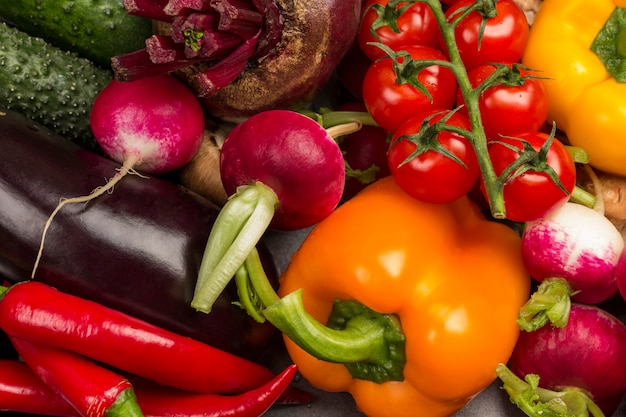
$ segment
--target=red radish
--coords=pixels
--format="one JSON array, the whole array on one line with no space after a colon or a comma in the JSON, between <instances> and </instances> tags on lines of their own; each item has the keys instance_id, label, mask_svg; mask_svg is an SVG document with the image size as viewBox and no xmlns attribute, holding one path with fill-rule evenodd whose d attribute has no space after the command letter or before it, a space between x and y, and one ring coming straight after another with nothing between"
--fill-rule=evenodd
<instances>
[{"instance_id":1,"label":"red radish","mask_svg":"<svg viewBox=\"0 0 626 417\"><path fill-rule=\"evenodd\" d=\"M125 175L138 171L149 174L163 173L177 169L189 162L199 148L202 141L204 130L204 116L202 107L195 95L184 83L169 75L162 74L130 82L111 81L99 94L94 101L90 115L90 123L93 134L104 152L112 159L122 165L116 174L104 185L95 189L88 195L63 199L51 214L44 228L40 248L33 271L33 276L41 256L47 231L55 215L68 203L87 202L111 190Z\"/></svg>"},{"instance_id":2,"label":"red radish","mask_svg":"<svg viewBox=\"0 0 626 417\"><path fill-rule=\"evenodd\" d=\"M626 300L626 250L622 250L617 264L616 271L616 279L619 291L623 299Z\"/></svg>"},{"instance_id":3,"label":"red radish","mask_svg":"<svg viewBox=\"0 0 626 417\"><path fill-rule=\"evenodd\" d=\"M220 171L225 190L231 196L223 208L211 231L201 266L194 296L191 305L199 311L209 312L215 299L242 265L268 226L277 230L295 230L314 225L332 212L339 202L344 189L345 173L343 156L332 135L316 121L302 114L287 110L270 110L256 114L234 128L225 138L221 151Z\"/></svg>"},{"instance_id":4,"label":"red radish","mask_svg":"<svg viewBox=\"0 0 626 417\"><path fill-rule=\"evenodd\" d=\"M607 417L613 414L626 394L626 326L614 316L596 306L573 303L568 324L562 328L547 326L532 332L522 332L512 354L509 365L512 372L521 378L533 373L539 377L539 387L549 390L562 390L566 388L578 388L587 393ZM588 414L571 412L558 415L582 416ZM590 408L594 416L602 415ZM545 397L546 392L541 392L541 396Z\"/></svg>"},{"instance_id":5,"label":"red radish","mask_svg":"<svg viewBox=\"0 0 626 417\"><path fill-rule=\"evenodd\" d=\"M526 224L522 237L522 255L526 268L531 276L542 283L540 289L542 294L540 303L531 301L520 311L525 320L533 321L543 317L541 325L545 323L544 310L552 309L551 314L558 310L567 315L567 307L562 304L556 307L546 300L546 294L550 294L561 303L568 303L570 296L573 300L588 304L595 304L606 300L617 292L616 271L617 264L624 247L624 240L615 226L600 212L580 204L568 202L563 206L544 217Z\"/></svg>"}]
</instances>

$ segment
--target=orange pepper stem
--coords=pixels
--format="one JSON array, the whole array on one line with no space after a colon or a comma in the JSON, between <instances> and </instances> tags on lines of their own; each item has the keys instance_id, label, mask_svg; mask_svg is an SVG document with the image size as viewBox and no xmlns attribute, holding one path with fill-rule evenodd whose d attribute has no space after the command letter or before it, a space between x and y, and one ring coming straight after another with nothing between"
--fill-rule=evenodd
<instances>
[{"instance_id":1,"label":"orange pepper stem","mask_svg":"<svg viewBox=\"0 0 626 417\"><path fill-rule=\"evenodd\" d=\"M400 381L404 379L403 372L406 360L404 347L405 339L397 316L375 312L357 301L335 301L331 315L326 326L311 316L304 308L301 289L279 298L264 272L256 249L250 254L235 280L240 298L239 305L258 321L266 319L308 353L317 358L325 361L345 364L353 378L370 380L379 383L391 380Z\"/></svg>"},{"instance_id":2,"label":"orange pepper stem","mask_svg":"<svg viewBox=\"0 0 626 417\"><path fill-rule=\"evenodd\" d=\"M304 290L300 289L285 296L277 302L267 307L263 313L270 322L308 353L322 360L346 365L353 378L365 379L380 383L391 380L403 380L403 370L405 362L404 349L404 336L395 317L378 313L357 302L343 301L336 301L329 322L335 324L337 328L325 326L308 314L303 305L302 294Z\"/></svg>"},{"instance_id":3,"label":"orange pepper stem","mask_svg":"<svg viewBox=\"0 0 626 417\"><path fill-rule=\"evenodd\" d=\"M540 378L534 374L527 374L524 381L516 375L504 364L499 364L496 369L497 376L503 383L503 388L508 394L511 400L515 404L527 415L531 417L539 417L547 415L586 417L590 415L594 417L605 417L603 412L583 390L577 388L569 387L559 391L550 390L539 387Z\"/></svg>"},{"instance_id":4,"label":"orange pepper stem","mask_svg":"<svg viewBox=\"0 0 626 417\"><path fill-rule=\"evenodd\" d=\"M561 278L548 278L543 280L537 289L531 296L524 306L521 307L517 322L520 328L525 331L534 331L549 323L556 327L563 327L567 324L571 307L571 301L570 297L575 293L565 279Z\"/></svg>"}]
</instances>

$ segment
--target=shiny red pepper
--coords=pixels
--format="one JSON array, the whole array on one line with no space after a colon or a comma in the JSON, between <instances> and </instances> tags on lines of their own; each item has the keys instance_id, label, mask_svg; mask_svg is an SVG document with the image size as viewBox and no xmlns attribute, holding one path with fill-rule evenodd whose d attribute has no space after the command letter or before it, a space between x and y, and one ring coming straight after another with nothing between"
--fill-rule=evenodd
<instances>
[{"instance_id":1,"label":"shiny red pepper","mask_svg":"<svg viewBox=\"0 0 626 417\"><path fill-rule=\"evenodd\" d=\"M31 371L24 362L12 359L0 359L0 410L17 412L40 415L46 415L62 417L73 417L77 415L76 410L64 399L53 391Z\"/></svg>"},{"instance_id":2,"label":"shiny red pepper","mask_svg":"<svg viewBox=\"0 0 626 417\"><path fill-rule=\"evenodd\" d=\"M239 395L226 396L192 393L139 381L132 379L136 391L137 399L146 417L172 417L181 415L199 417L257 417L263 415L290 383L297 370L296 365L291 365L263 386ZM24 362L0 359L0 410L34 414L64 417L75 417L79 415L73 407L32 372Z\"/></svg>"},{"instance_id":3,"label":"shiny red pepper","mask_svg":"<svg viewBox=\"0 0 626 417\"><path fill-rule=\"evenodd\" d=\"M132 384L124 377L115 372L100 365L89 359L70 351L32 342L19 338L11 337L11 341L20 355L33 372L46 384L73 406L81 417L144 417L138 404Z\"/></svg>"},{"instance_id":4,"label":"shiny red pepper","mask_svg":"<svg viewBox=\"0 0 626 417\"><path fill-rule=\"evenodd\" d=\"M62 292L37 281L28 281L0 288L0 322L0 326L7 334L34 342L74 351L97 361L165 385L196 392L213 393L240 393L259 387L276 376L268 368L197 341L168 331L94 302Z\"/></svg>"}]
</instances>

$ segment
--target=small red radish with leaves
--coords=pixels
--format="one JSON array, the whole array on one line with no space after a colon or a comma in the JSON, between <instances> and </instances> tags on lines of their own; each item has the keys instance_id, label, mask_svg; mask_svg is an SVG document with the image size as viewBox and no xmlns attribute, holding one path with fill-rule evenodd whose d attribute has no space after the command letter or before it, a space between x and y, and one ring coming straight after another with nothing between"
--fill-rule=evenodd
<instances>
[{"instance_id":1,"label":"small red radish with leaves","mask_svg":"<svg viewBox=\"0 0 626 417\"><path fill-rule=\"evenodd\" d=\"M344 190L345 172L343 155L332 135L348 134L339 125L326 130L315 120L297 112L286 110L270 110L256 114L234 128L225 139L221 151L221 175L225 190L231 196L223 208L210 234L201 266L194 296L191 305L197 310L208 313L217 297L242 265L268 227L278 230L294 230L311 226L329 215L339 203Z\"/></svg>"},{"instance_id":2,"label":"small red radish with leaves","mask_svg":"<svg viewBox=\"0 0 626 417\"><path fill-rule=\"evenodd\" d=\"M90 201L111 190L126 175L136 171L148 174L162 173L174 170L188 163L198 150L202 141L204 130L204 116L202 107L195 95L184 83L169 75L162 74L130 82L113 81L106 86L95 99L90 114L90 124L94 135L103 150L109 157L122 165L111 179L88 195L63 199L51 214L44 228L40 248L33 271L33 277L42 254L46 234L54 217L66 204Z\"/></svg>"}]
</instances>

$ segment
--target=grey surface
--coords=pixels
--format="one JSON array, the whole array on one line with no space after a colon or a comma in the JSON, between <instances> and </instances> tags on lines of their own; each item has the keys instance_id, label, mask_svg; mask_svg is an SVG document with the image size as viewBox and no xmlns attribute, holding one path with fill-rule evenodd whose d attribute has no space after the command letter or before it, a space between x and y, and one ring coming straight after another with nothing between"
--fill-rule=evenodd
<instances>
[{"instance_id":1,"label":"grey surface","mask_svg":"<svg viewBox=\"0 0 626 417\"><path fill-rule=\"evenodd\" d=\"M295 385L314 394L314 399L310 404L297 406L275 405L265 415L269 417L361 417L365 415L358 411L351 396L346 393L329 393L318 390L312 387L301 377L297 377ZM521 417L525 416L509 399L496 380L493 384L480 393L465 407L453 416L455 417ZM293 252L307 235L309 230L285 233L275 232L268 232L265 239L273 255L280 273L286 267ZM273 366L280 370L290 362L288 355L279 346L276 357L272 359ZM626 398L620 408L612 417L626 417ZM417 409L415 415L421 417L429 417L421 415Z\"/></svg>"}]
</instances>

